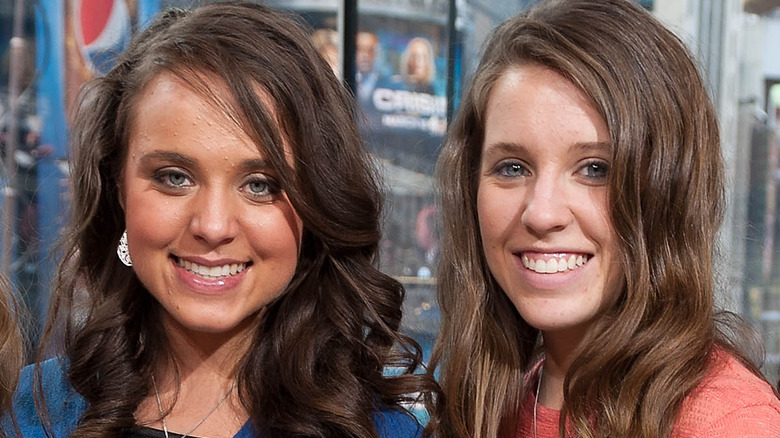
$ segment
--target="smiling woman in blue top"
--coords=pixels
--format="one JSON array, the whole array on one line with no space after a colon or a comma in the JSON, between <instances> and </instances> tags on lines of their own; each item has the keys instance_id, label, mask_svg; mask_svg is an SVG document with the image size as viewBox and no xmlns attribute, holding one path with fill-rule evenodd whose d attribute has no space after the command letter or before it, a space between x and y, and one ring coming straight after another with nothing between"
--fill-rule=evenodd
<instances>
[{"instance_id":1,"label":"smiling woman in blue top","mask_svg":"<svg viewBox=\"0 0 780 438\"><path fill-rule=\"evenodd\" d=\"M420 363L419 346L399 332L403 286L375 268L382 198L373 166L358 135L353 100L311 44L304 30L288 15L252 4L218 3L188 11L167 11L138 35L107 76L92 81L83 89L72 129L73 204L47 337L51 341L65 324L64 355L24 372L16 403L24 436L42 436L46 427L60 437L154 436L247 437L402 437L422 435L422 428L399 405L438 388L431 378L411 373ZM406 369L401 375L383 376L386 365Z\"/></svg>"}]
</instances>

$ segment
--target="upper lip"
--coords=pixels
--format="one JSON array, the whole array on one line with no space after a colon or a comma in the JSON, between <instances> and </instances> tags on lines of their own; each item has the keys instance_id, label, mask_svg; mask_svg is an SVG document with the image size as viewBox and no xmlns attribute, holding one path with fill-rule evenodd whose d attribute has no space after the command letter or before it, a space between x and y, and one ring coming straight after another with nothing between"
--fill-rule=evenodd
<instances>
[{"instance_id":1,"label":"upper lip","mask_svg":"<svg viewBox=\"0 0 780 438\"><path fill-rule=\"evenodd\" d=\"M224 258L216 259L208 259L203 257L197 256L182 256L172 255L180 260L185 260L198 265L208 267L215 267L227 265L238 264L242 264L249 263L249 260L241 260Z\"/></svg>"},{"instance_id":2,"label":"upper lip","mask_svg":"<svg viewBox=\"0 0 780 438\"><path fill-rule=\"evenodd\" d=\"M516 249L512 251L515 254L526 254L530 253L543 254L583 254L592 255L593 253L589 251L579 249L563 248L546 248L531 247L527 248Z\"/></svg>"}]
</instances>

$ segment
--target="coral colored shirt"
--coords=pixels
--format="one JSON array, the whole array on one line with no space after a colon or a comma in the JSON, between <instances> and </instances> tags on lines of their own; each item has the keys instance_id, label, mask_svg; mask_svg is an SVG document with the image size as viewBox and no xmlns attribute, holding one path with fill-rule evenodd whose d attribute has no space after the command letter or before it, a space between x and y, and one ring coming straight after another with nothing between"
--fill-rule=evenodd
<instances>
[{"instance_id":1,"label":"coral colored shirt","mask_svg":"<svg viewBox=\"0 0 780 438\"><path fill-rule=\"evenodd\" d=\"M780 438L780 402L768 384L754 375L729 354L723 352L715 353L715 364L709 375L686 397L670 438ZM537 438L558 438L559 411L537 404ZM529 393L520 412L518 438L534 438L533 413L535 394Z\"/></svg>"}]
</instances>

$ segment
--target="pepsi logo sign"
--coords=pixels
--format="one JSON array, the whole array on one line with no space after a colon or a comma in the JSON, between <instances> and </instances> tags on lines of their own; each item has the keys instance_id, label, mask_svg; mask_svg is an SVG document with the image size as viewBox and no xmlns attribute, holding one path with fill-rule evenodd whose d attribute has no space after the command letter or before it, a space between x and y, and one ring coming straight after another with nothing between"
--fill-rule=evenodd
<instances>
[{"instance_id":1,"label":"pepsi logo sign","mask_svg":"<svg viewBox=\"0 0 780 438\"><path fill-rule=\"evenodd\" d=\"M85 63L94 73L105 74L112 66L116 58L127 46L132 35L131 21L128 7L125 0L76 0L75 17L76 40Z\"/></svg>"}]
</instances>

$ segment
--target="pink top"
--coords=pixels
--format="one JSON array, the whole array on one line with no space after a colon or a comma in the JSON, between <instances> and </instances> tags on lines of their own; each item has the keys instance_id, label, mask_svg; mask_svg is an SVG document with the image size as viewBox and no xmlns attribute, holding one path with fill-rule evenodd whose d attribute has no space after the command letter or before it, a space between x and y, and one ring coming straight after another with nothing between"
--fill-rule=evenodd
<instances>
[{"instance_id":1,"label":"pink top","mask_svg":"<svg viewBox=\"0 0 780 438\"><path fill-rule=\"evenodd\" d=\"M751 373L732 356L726 353L717 353L715 357L716 363L709 375L700 383L684 401L679 417L675 424L671 438L780 438L780 402L769 385ZM537 438L558 438L559 411L537 405ZM517 438L534 438L533 409L536 395L531 391L525 401L521 411Z\"/></svg>"}]
</instances>

